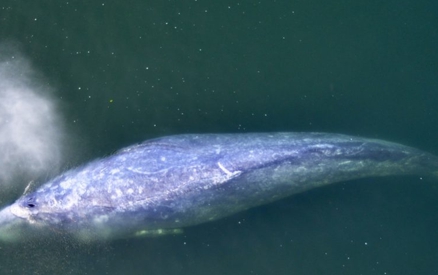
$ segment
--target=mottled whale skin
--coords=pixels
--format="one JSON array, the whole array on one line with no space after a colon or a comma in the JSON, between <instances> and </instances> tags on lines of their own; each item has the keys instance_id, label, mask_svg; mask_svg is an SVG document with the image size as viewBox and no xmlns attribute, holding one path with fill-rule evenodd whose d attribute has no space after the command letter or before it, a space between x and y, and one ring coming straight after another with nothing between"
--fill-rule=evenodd
<instances>
[{"instance_id":1,"label":"mottled whale skin","mask_svg":"<svg viewBox=\"0 0 438 275\"><path fill-rule=\"evenodd\" d=\"M85 165L66 172L43 185L34 192L23 196L0 212L0 240L11 241L60 232L68 233L85 240L112 239L134 236L136 232L151 232L181 228L219 219L250 208L272 202L303 191L332 183L367 177L410 174L425 175L435 175L438 170L438 158L428 153L406 146L385 141L337 134L319 133L251 133L247 134L189 134L158 138L125 148L108 157L96 160Z\"/></svg>"}]
</instances>

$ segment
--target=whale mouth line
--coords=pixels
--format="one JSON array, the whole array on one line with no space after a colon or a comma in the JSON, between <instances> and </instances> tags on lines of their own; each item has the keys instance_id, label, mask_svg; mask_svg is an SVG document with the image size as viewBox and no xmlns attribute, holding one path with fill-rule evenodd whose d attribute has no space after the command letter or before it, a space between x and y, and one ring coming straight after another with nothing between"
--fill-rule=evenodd
<instances>
[{"instance_id":1,"label":"whale mouth line","mask_svg":"<svg viewBox=\"0 0 438 275\"><path fill-rule=\"evenodd\" d=\"M25 219L29 219L31 213L30 212L28 209L21 207L17 204L12 204L9 209L12 214L20 218Z\"/></svg>"}]
</instances>

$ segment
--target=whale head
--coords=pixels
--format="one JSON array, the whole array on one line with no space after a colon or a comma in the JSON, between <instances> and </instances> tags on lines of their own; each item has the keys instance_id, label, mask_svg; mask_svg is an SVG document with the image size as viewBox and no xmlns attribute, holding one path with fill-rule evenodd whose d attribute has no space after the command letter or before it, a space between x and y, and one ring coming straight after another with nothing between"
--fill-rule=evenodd
<instances>
[{"instance_id":1,"label":"whale head","mask_svg":"<svg viewBox=\"0 0 438 275\"><path fill-rule=\"evenodd\" d=\"M40 218L41 214L45 212L45 204L38 204L33 195L27 195L20 198L12 204L3 208L0 212L0 241L13 242L20 240L24 240L39 236L47 230L41 230L47 227L48 222Z\"/></svg>"}]
</instances>

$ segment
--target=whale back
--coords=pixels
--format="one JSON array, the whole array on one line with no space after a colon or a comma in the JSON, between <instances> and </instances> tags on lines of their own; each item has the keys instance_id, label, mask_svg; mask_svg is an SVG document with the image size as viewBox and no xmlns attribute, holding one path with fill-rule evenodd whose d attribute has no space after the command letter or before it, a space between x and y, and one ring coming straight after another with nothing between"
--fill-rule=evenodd
<instances>
[{"instance_id":1,"label":"whale back","mask_svg":"<svg viewBox=\"0 0 438 275\"><path fill-rule=\"evenodd\" d=\"M365 177L412 174L425 175L438 172L438 161L435 156L404 145L378 140L336 134L314 133L255 133L251 134L225 134L179 135L155 139L125 148L110 156L66 172L50 181L34 192L19 199L12 208L17 216L39 224L47 224L74 232L85 229L106 236L130 234L136 231L147 229L179 228L218 219L246 209L274 201L310 189L332 183Z\"/></svg>"}]
</instances>

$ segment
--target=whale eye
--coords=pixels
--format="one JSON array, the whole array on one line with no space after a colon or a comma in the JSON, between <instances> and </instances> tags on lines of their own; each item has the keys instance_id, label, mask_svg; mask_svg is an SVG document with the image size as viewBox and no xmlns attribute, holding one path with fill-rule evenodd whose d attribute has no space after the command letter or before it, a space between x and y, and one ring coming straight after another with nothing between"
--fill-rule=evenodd
<instances>
[{"instance_id":1,"label":"whale eye","mask_svg":"<svg viewBox=\"0 0 438 275\"><path fill-rule=\"evenodd\" d=\"M29 197L27 200L26 205L28 208L34 208L36 206L34 202L34 198L33 197Z\"/></svg>"}]
</instances>

